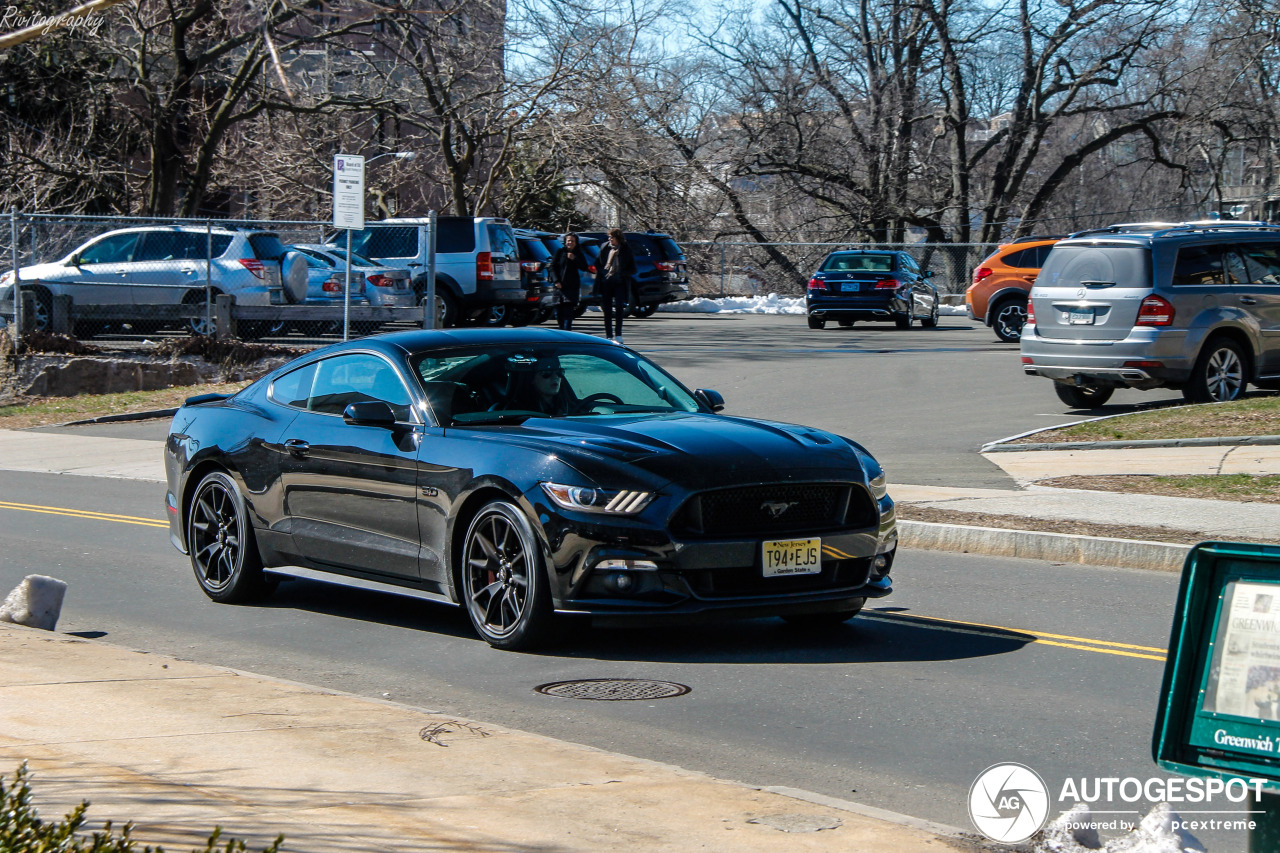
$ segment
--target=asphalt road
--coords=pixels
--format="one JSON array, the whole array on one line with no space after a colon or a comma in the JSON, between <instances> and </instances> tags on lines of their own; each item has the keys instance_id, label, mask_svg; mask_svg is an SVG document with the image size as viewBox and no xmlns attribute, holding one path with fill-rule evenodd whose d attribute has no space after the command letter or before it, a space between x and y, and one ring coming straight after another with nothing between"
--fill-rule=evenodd
<instances>
[{"instance_id":1,"label":"asphalt road","mask_svg":"<svg viewBox=\"0 0 1280 853\"><path fill-rule=\"evenodd\" d=\"M115 643L397 701L673 764L755 784L793 786L967 829L966 796L975 777L994 762L1017 761L1038 770L1054 794L1068 777L1153 777L1149 744L1177 580L1167 574L929 552L903 552L895 565L896 591L848 625L827 633L805 633L774 619L675 630L576 629L543 655L498 653L474 637L463 613L446 607L291 580L261 607L227 607L206 600L162 527L0 508L0 588L8 589L29 572L49 573L70 583L59 631L104 637ZM722 390L733 412L822 425L864 440L899 481L992 486L1002 480L972 452L985 440L1072 419L1043 381L1021 377L1016 350L954 318L937 331L864 328L809 331L797 317L660 318L628 324L627 343L650 354L690 384ZM0 471L0 494L10 501L163 520L162 491L156 484ZM580 678L653 678L691 686L684 697L650 702L585 702L535 694L539 683ZM78 428L125 437L159 437L162 425L143 423ZM1243 850L1243 837L1205 833L1210 850ZM1149 395L1130 394L1119 406L1146 403Z\"/></svg>"}]
</instances>

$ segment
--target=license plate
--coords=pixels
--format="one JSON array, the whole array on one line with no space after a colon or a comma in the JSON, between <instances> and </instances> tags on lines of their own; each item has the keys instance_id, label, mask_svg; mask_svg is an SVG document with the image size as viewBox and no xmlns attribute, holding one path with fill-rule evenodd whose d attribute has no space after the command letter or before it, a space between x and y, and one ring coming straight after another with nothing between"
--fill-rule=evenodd
<instances>
[{"instance_id":1,"label":"license plate","mask_svg":"<svg viewBox=\"0 0 1280 853\"><path fill-rule=\"evenodd\" d=\"M1069 324L1074 325L1079 325L1094 324L1095 315L1093 309L1071 309L1068 314Z\"/></svg>"},{"instance_id":2,"label":"license plate","mask_svg":"<svg viewBox=\"0 0 1280 853\"><path fill-rule=\"evenodd\" d=\"M762 553L763 573L765 577L821 573L821 538L809 538L811 539L766 541L762 543Z\"/></svg>"}]
</instances>

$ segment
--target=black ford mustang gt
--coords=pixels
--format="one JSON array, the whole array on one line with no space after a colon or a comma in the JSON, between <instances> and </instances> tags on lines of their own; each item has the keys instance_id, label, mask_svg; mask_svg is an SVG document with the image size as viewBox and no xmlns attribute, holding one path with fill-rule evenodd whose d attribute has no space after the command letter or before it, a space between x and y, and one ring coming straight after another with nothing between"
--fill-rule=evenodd
<instances>
[{"instance_id":1,"label":"black ford mustang gt","mask_svg":"<svg viewBox=\"0 0 1280 853\"><path fill-rule=\"evenodd\" d=\"M620 618L772 615L813 624L841 622L859 612L866 599L887 596L897 540L894 511L879 464L858 443L814 428L719 415L724 402L714 390L691 392L655 364L623 347L581 334L540 329L474 329L396 333L334 345L298 358L231 396L209 395L189 399L174 417L165 449L171 541L189 557L203 591L217 602L243 602L270 592L278 576L301 577L465 606L479 635L499 649L525 649L545 638L558 613Z\"/></svg>"}]
</instances>

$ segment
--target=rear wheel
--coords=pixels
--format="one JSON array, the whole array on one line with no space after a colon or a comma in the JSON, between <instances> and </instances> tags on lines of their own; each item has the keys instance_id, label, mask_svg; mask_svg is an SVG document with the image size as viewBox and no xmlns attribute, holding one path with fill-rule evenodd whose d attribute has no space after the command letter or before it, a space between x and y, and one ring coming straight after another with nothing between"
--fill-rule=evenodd
<instances>
[{"instance_id":1,"label":"rear wheel","mask_svg":"<svg viewBox=\"0 0 1280 853\"><path fill-rule=\"evenodd\" d=\"M653 316L656 312L658 308L658 303L646 303L644 304L637 304L632 307L630 312L633 317L640 318L645 318Z\"/></svg>"},{"instance_id":2,"label":"rear wheel","mask_svg":"<svg viewBox=\"0 0 1280 853\"><path fill-rule=\"evenodd\" d=\"M457 324L458 314L457 302L451 291L437 283L435 294L436 300L435 311L436 328L448 328ZM427 290L424 283L416 289L417 303L420 307L425 307L427 299Z\"/></svg>"},{"instance_id":3,"label":"rear wheel","mask_svg":"<svg viewBox=\"0 0 1280 853\"><path fill-rule=\"evenodd\" d=\"M1011 298L1002 301L996 306L992 314L992 328L999 339L1005 342L1016 343L1020 340L1021 334L1027 318L1027 303L1025 298Z\"/></svg>"},{"instance_id":4,"label":"rear wheel","mask_svg":"<svg viewBox=\"0 0 1280 853\"><path fill-rule=\"evenodd\" d=\"M586 304L579 302L576 307L574 313L574 317L577 318L581 317L586 311L588 306Z\"/></svg>"},{"instance_id":5,"label":"rear wheel","mask_svg":"<svg viewBox=\"0 0 1280 853\"><path fill-rule=\"evenodd\" d=\"M1055 382L1054 389L1061 401L1074 408L1081 409L1088 409L1102 406L1112 396L1114 389L1110 387L1097 385L1086 385L1078 386Z\"/></svg>"},{"instance_id":6,"label":"rear wheel","mask_svg":"<svg viewBox=\"0 0 1280 853\"><path fill-rule=\"evenodd\" d=\"M549 584L538 541L528 520L518 507L500 499L485 505L469 525L462 553L462 572L464 603L476 631L492 646L506 650L527 649L542 641L549 632L553 616Z\"/></svg>"},{"instance_id":7,"label":"rear wheel","mask_svg":"<svg viewBox=\"0 0 1280 853\"><path fill-rule=\"evenodd\" d=\"M808 316L808 327L811 329L816 329L820 330L825 328L825 320L812 316Z\"/></svg>"},{"instance_id":8,"label":"rear wheel","mask_svg":"<svg viewBox=\"0 0 1280 853\"><path fill-rule=\"evenodd\" d=\"M921 319L921 326L924 328L936 328L938 324L940 310L938 301L935 295L934 302L930 314L926 317Z\"/></svg>"},{"instance_id":9,"label":"rear wheel","mask_svg":"<svg viewBox=\"0 0 1280 853\"><path fill-rule=\"evenodd\" d=\"M209 474L200 482L189 509L187 527L187 545L195 576L202 589L210 599L223 603L237 603L253 600L270 592L275 586L263 576L261 558L242 497L234 481L228 474L218 471Z\"/></svg>"},{"instance_id":10,"label":"rear wheel","mask_svg":"<svg viewBox=\"0 0 1280 853\"><path fill-rule=\"evenodd\" d=\"M906 314L894 314L894 321L896 328L905 330L911 327L913 319L913 307L909 305Z\"/></svg>"},{"instance_id":11,"label":"rear wheel","mask_svg":"<svg viewBox=\"0 0 1280 853\"><path fill-rule=\"evenodd\" d=\"M1212 402L1224 402L1237 399L1243 395L1247 384L1245 358L1239 346L1228 338L1214 338L1206 345L1196 362L1190 383L1183 391L1184 397L1193 402L1205 403Z\"/></svg>"}]
</instances>

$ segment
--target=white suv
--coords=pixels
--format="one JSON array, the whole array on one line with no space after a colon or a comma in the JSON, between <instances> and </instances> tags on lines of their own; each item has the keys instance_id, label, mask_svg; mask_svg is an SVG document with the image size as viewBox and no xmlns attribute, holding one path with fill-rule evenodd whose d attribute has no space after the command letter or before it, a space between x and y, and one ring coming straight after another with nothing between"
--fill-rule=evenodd
<instances>
[{"instance_id":1,"label":"white suv","mask_svg":"<svg viewBox=\"0 0 1280 853\"><path fill-rule=\"evenodd\" d=\"M35 317L23 320L30 328L49 329L54 295L70 295L73 304L101 306L94 318L77 317L78 333L91 332L113 320L143 319L145 314L138 306L206 303L206 285L212 285L212 297L220 293L234 294L238 304L259 306L304 302L307 288L307 263L299 253L287 251L274 232L218 228L210 230L203 226L147 226L110 231L87 242L60 260L21 268L17 276L24 291L35 293ZM14 320L14 271L0 275L0 316ZM210 331L206 316L186 321L192 330L205 335ZM256 326L241 332L253 335ZM262 332L271 324L264 321Z\"/></svg>"}]
</instances>

